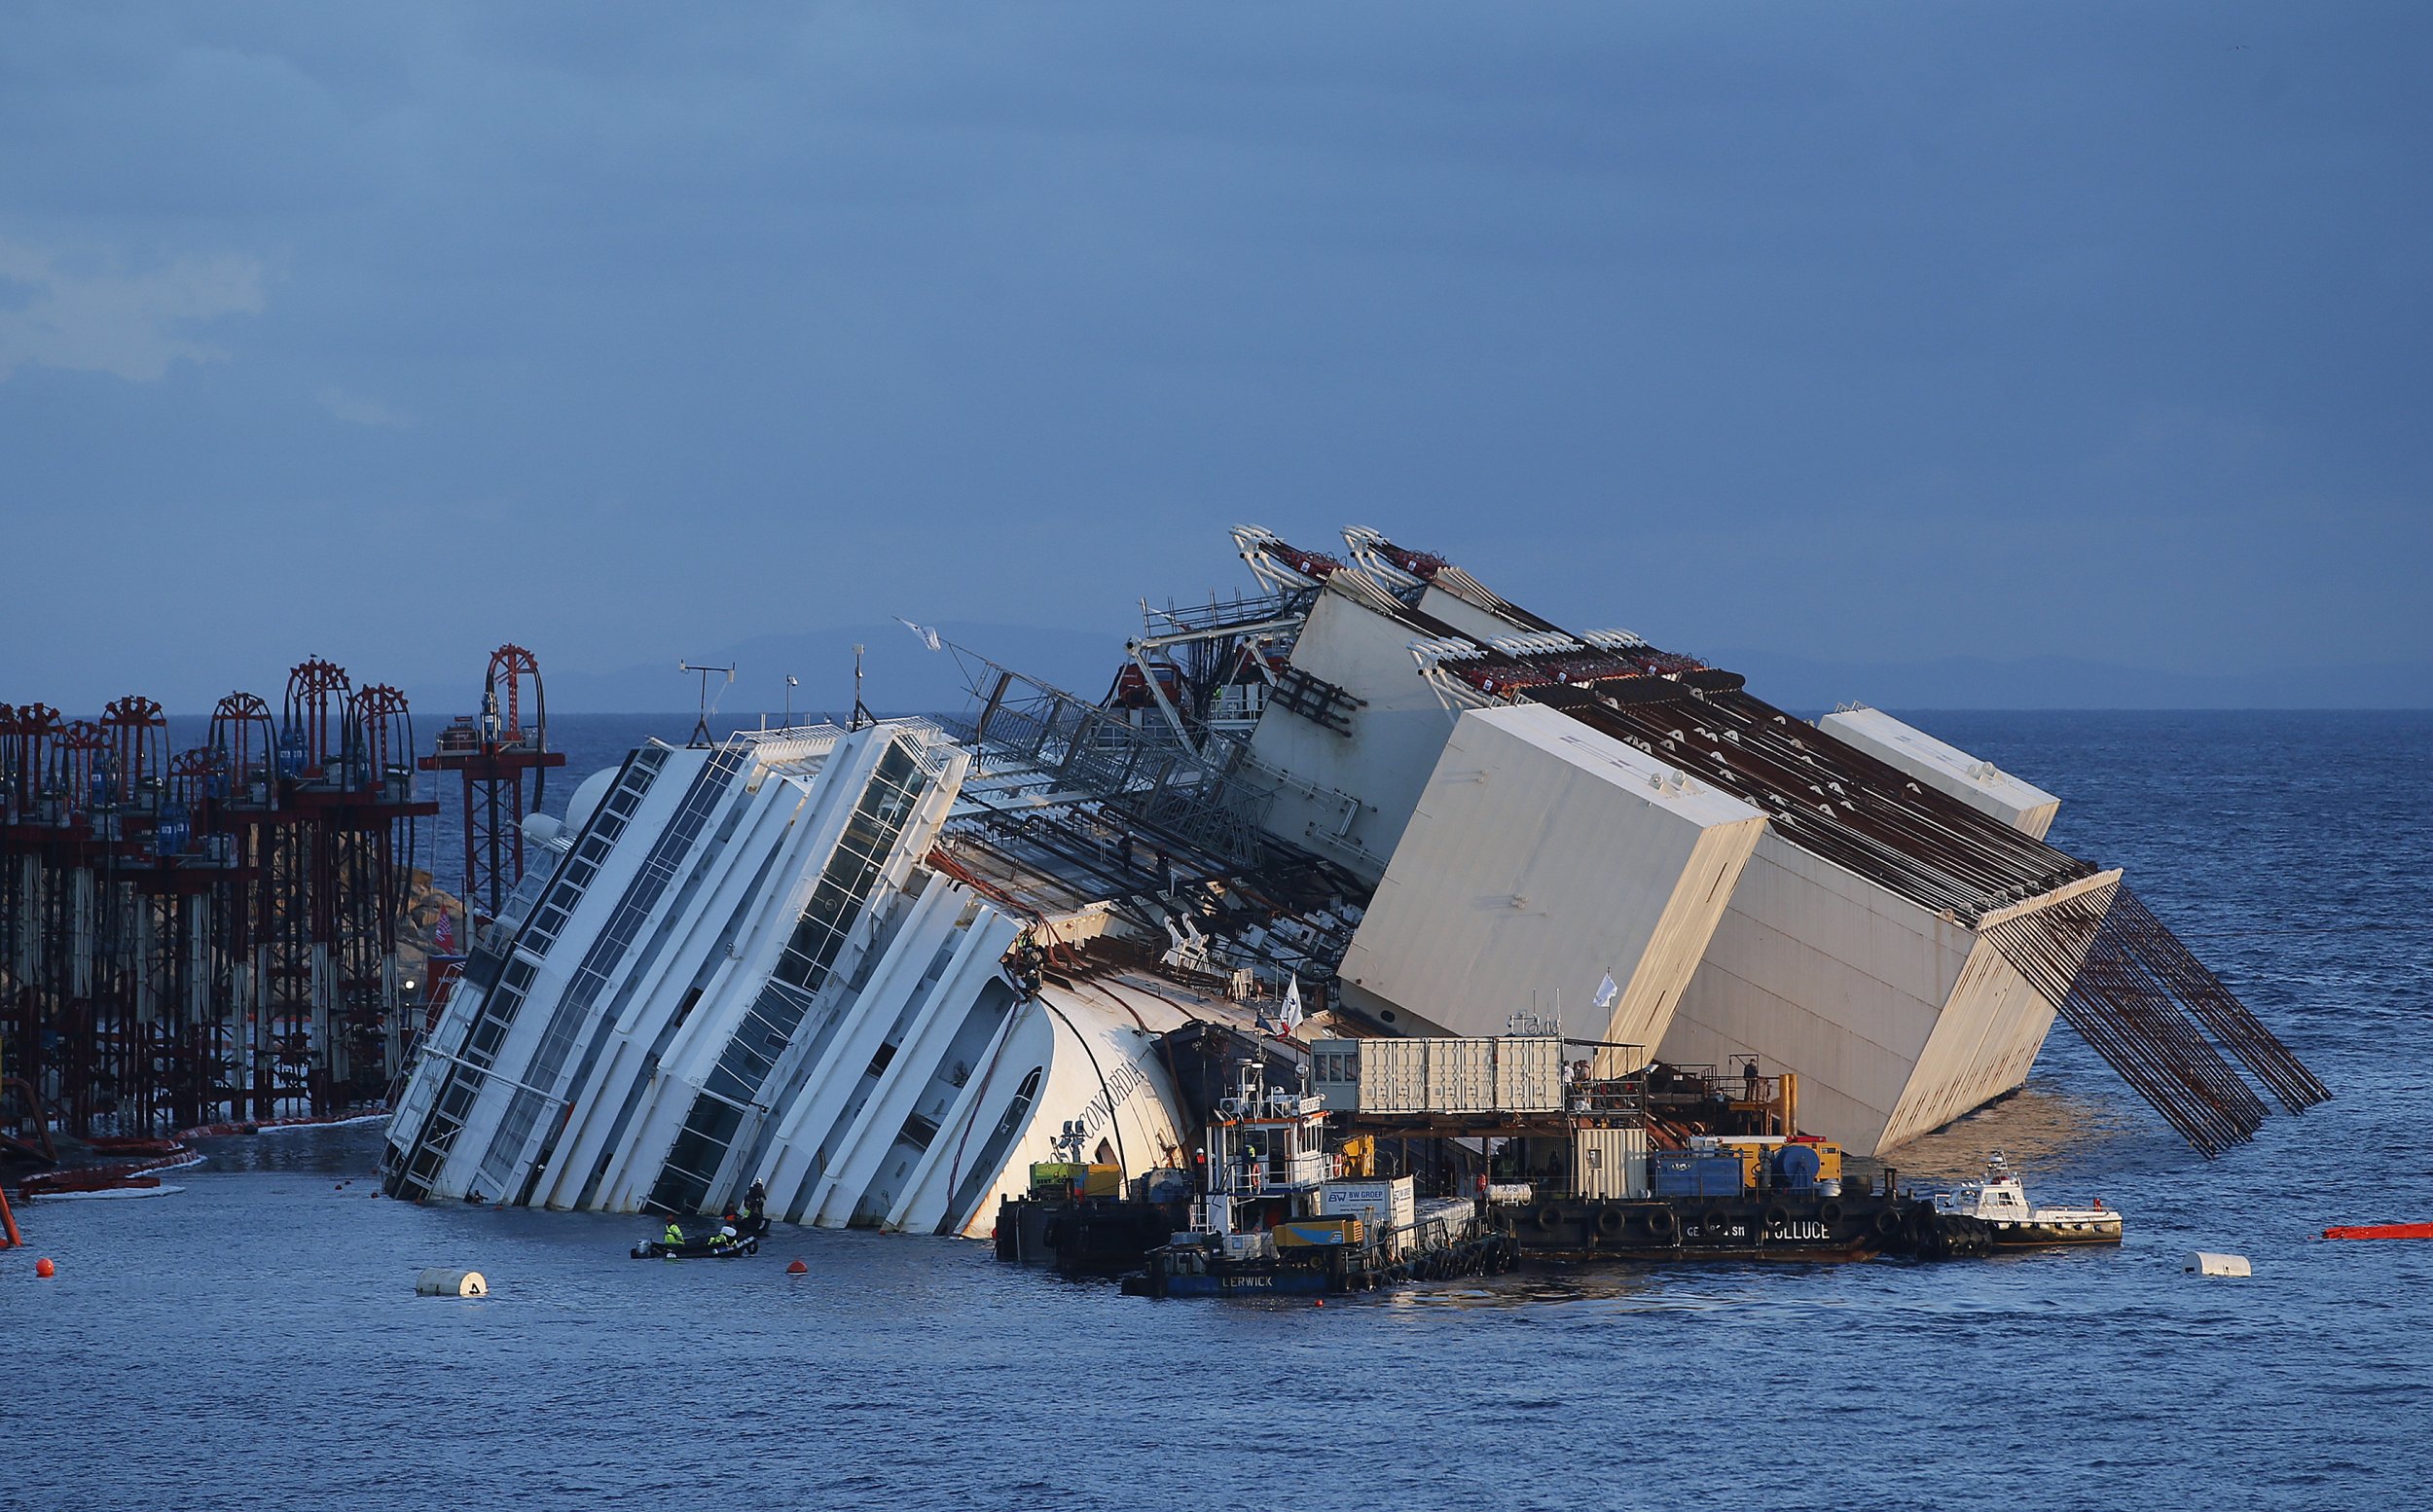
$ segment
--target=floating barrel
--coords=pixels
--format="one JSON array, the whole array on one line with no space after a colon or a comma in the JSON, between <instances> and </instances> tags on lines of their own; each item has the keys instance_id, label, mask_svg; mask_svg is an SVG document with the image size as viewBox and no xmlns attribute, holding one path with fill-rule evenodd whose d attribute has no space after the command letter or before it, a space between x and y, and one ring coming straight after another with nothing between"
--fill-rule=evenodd
<instances>
[{"instance_id":1,"label":"floating barrel","mask_svg":"<svg viewBox=\"0 0 2433 1512\"><path fill-rule=\"evenodd\" d=\"M2203 1251L2191 1251L2183 1265L2184 1272L2212 1277L2248 1277L2252 1275L2250 1263L2246 1257L2234 1254Z\"/></svg>"},{"instance_id":2,"label":"floating barrel","mask_svg":"<svg viewBox=\"0 0 2433 1512\"><path fill-rule=\"evenodd\" d=\"M481 1297L487 1295L487 1280L480 1272L431 1268L420 1272L417 1284L418 1295L448 1297Z\"/></svg>"}]
</instances>

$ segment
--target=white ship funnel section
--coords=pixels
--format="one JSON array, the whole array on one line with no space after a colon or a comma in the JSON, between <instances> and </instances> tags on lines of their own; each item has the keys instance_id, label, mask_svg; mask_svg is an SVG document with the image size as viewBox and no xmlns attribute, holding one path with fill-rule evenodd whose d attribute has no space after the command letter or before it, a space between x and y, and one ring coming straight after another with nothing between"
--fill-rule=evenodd
<instances>
[{"instance_id":1,"label":"white ship funnel section","mask_svg":"<svg viewBox=\"0 0 2433 1512\"><path fill-rule=\"evenodd\" d=\"M2040 840L2053 823L2059 801L2055 796L1878 710L1856 706L1840 709L1817 721L1819 727L1924 784Z\"/></svg>"},{"instance_id":2,"label":"white ship funnel section","mask_svg":"<svg viewBox=\"0 0 2433 1512\"><path fill-rule=\"evenodd\" d=\"M1346 984L1457 1036L1502 1034L1515 1012L1559 1013L1563 1031L1576 1039L1639 1048L1603 1057L1606 1075L1639 1068L1664 1034L1767 822L1761 810L1543 704L1520 704L1461 714L1339 971Z\"/></svg>"},{"instance_id":3,"label":"white ship funnel section","mask_svg":"<svg viewBox=\"0 0 2433 1512\"><path fill-rule=\"evenodd\" d=\"M1997 944L1945 913L1931 910L1771 834L1760 843L1660 1049L1669 1063L1720 1065L1753 1052L1799 1075L1800 1123L1856 1153L1872 1155L1938 1127L2022 1083L2051 1027L2057 1007L2014 967ZM2120 874L2109 871L2067 885L2037 902L2047 908L2086 891L2107 898Z\"/></svg>"},{"instance_id":4,"label":"white ship funnel section","mask_svg":"<svg viewBox=\"0 0 2433 1512\"><path fill-rule=\"evenodd\" d=\"M1288 779L1265 815L1264 828L1286 842L1338 861L1367 882L1381 877L1453 726L1453 717L1416 665L1410 647L1415 635L1427 633L1400 616L1395 600L1358 572L1339 570L1326 577L1292 648L1289 666L1270 695L1251 741L1253 759Z\"/></svg>"}]
</instances>

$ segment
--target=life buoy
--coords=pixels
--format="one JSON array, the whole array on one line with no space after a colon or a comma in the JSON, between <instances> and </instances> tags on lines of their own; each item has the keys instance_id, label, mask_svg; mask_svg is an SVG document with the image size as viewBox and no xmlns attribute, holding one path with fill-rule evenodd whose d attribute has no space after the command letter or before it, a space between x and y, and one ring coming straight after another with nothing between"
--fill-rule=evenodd
<instances>
[{"instance_id":1,"label":"life buoy","mask_svg":"<svg viewBox=\"0 0 2433 1512\"><path fill-rule=\"evenodd\" d=\"M1843 1215L1843 1207L1838 1200L1829 1199L1820 1206L1818 1215L1819 1221L1829 1229L1839 1222Z\"/></svg>"},{"instance_id":2,"label":"life buoy","mask_svg":"<svg viewBox=\"0 0 2433 1512\"><path fill-rule=\"evenodd\" d=\"M1596 1227L1600 1235L1609 1238L1618 1237L1623 1231L1625 1220L1622 1210L1616 1207L1608 1206L1600 1210L1596 1220Z\"/></svg>"},{"instance_id":3,"label":"life buoy","mask_svg":"<svg viewBox=\"0 0 2433 1512\"><path fill-rule=\"evenodd\" d=\"M1550 1203L1541 1206L1534 1216L1535 1225L1542 1230L1550 1231L1558 1227L1561 1221L1562 1213L1558 1206Z\"/></svg>"}]
</instances>

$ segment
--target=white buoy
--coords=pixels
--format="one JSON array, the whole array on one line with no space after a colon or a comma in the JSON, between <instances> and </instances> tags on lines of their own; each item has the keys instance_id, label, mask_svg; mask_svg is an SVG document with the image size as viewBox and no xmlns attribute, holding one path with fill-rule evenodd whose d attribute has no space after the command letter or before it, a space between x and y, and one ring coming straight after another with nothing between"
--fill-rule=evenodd
<instances>
[{"instance_id":1,"label":"white buoy","mask_svg":"<svg viewBox=\"0 0 2433 1512\"><path fill-rule=\"evenodd\" d=\"M417 1294L423 1296L455 1297L482 1297L487 1295L487 1280L480 1272L431 1268L420 1272L417 1284Z\"/></svg>"},{"instance_id":2,"label":"white buoy","mask_svg":"<svg viewBox=\"0 0 2433 1512\"><path fill-rule=\"evenodd\" d=\"M2234 1254L2199 1250L2190 1252L2183 1267L2184 1272L2212 1277L2230 1277L2246 1278L2252 1275L2250 1263L2246 1257Z\"/></svg>"}]
</instances>

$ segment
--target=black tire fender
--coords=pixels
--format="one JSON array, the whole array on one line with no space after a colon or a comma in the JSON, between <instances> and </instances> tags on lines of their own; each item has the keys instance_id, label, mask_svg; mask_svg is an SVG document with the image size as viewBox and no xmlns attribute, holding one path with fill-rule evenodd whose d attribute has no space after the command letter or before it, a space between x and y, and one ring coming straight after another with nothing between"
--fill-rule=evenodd
<instances>
[{"instance_id":1,"label":"black tire fender","mask_svg":"<svg viewBox=\"0 0 2433 1512\"><path fill-rule=\"evenodd\" d=\"M1608 1238L1616 1238L1624 1231L1625 1217L1620 1208L1609 1206L1600 1210L1596 1220L1596 1227L1599 1234Z\"/></svg>"},{"instance_id":2,"label":"black tire fender","mask_svg":"<svg viewBox=\"0 0 2433 1512\"><path fill-rule=\"evenodd\" d=\"M1677 1218L1670 1206L1656 1206L1646 1210L1643 1215L1643 1222L1651 1234L1660 1237L1671 1235L1677 1229Z\"/></svg>"},{"instance_id":3,"label":"black tire fender","mask_svg":"<svg viewBox=\"0 0 2433 1512\"><path fill-rule=\"evenodd\" d=\"M1900 1219L1898 1213L1888 1206L1878 1210L1873 1220L1872 1226L1879 1235L1889 1239L1900 1229Z\"/></svg>"},{"instance_id":4,"label":"black tire fender","mask_svg":"<svg viewBox=\"0 0 2433 1512\"><path fill-rule=\"evenodd\" d=\"M1790 1214L1785 1206L1779 1204L1768 1205L1761 1216L1762 1226L1768 1230L1779 1228L1788 1222Z\"/></svg>"},{"instance_id":5,"label":"black tire fender","mask_svg":"<svg viewBox=\"0 0 2433 1512\"><path fill-rule=\"evenodd\" d=\"M1829 1228L1839 1223L1843 1215L1843 1207L1839 1201L1834 1199L1829 1199L1819 1207L1818 1220Z\"/></svg>"},{"instance_id":6,"label":"black tire fender","mask_svg":"<svg viewBox=\"0 0 2433 1512\"><path fill-rule=\"evenodd\" d=\"M1560 1207L1554 1204L1549 1203L1541 1206L1534 1215L1534 1222L1540 1230L1552 1231L1560 1225L1562 1215Z\"/></svg>"}]
</instances>

